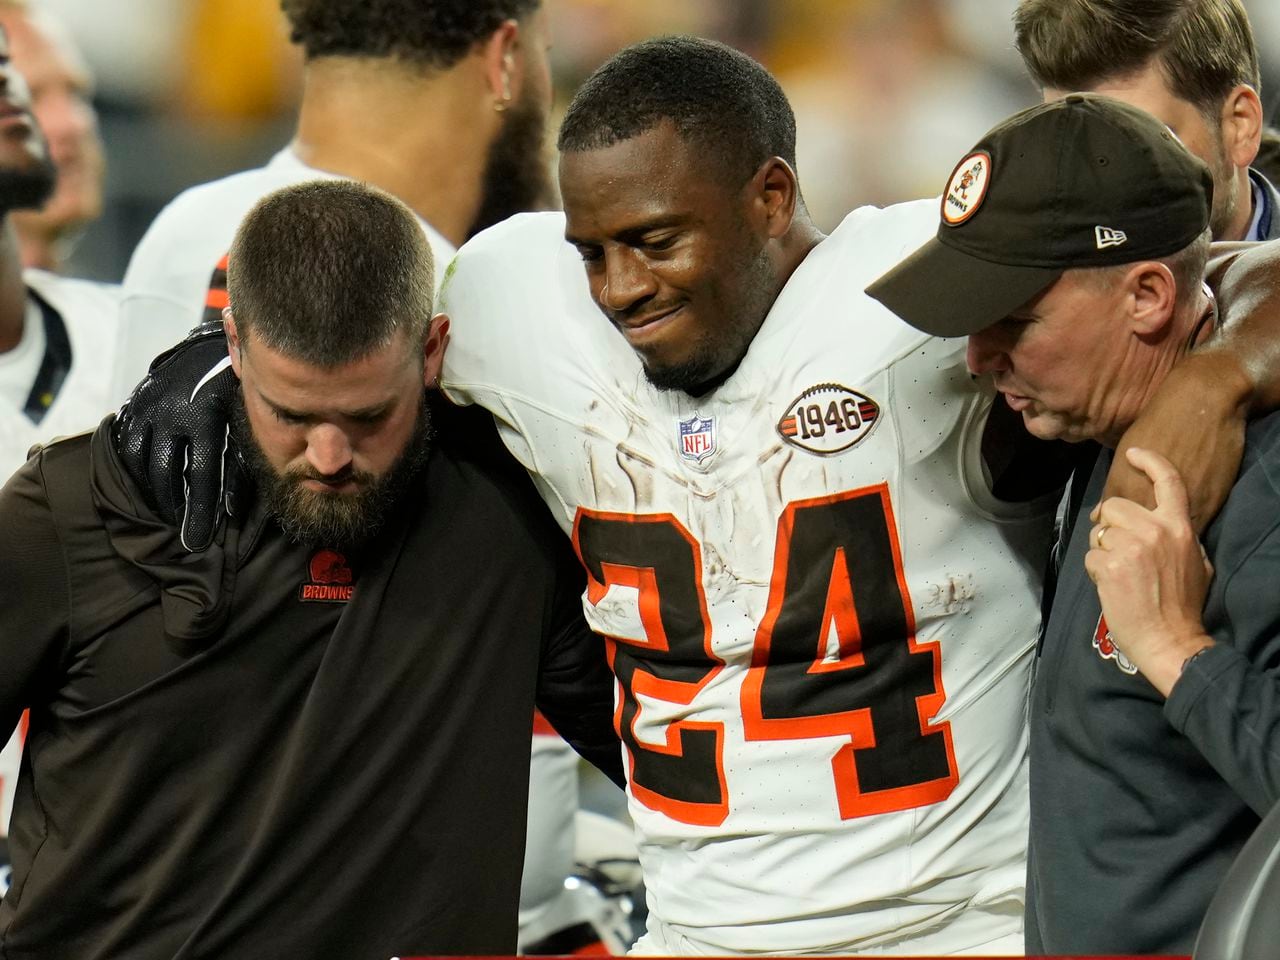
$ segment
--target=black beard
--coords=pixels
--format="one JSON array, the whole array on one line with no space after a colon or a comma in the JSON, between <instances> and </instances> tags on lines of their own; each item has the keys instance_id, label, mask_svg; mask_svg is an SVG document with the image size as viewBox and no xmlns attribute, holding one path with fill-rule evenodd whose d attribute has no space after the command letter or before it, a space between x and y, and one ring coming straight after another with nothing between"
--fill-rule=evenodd
<instances>
[{"instance_id":1,"label":"black beard","mask_svg":"<svg viewBox=\"0 0 1280 960\"><path fill-rule=\"evenodd\" d=\"M661 391L679 391L695 397L701 396L726 381L740 365L770 309L775 294L772 290L772 267L767 253L763 249L756 253L744 255L745 266L734 271L743 277L747 308L744 315L758 314L759 320L753 325L737 322L715 333L705 333L681 362L663 366L651 365L640 355L644 375L652 386Z\"/></svg>"},{"instance_id":2,"label":"black beard","mask_svg":"<svg viewBox=\"0 0 1280 960\"><path fill-rule=\"evenodd\" d=\"M432 428L425 395L411 437L400 455L384 473L376 475L361 471L347 471L338 479L356 481L363 488L355 494L320 493L303 487L302 483L309 479L326 479L305 468L279 472L272 466L253 435L241 393L237 391L233 398L231 431L245 468L258 493L287 536L294 542L307 547L326 547L349 550L368 542L385 527L387 519L402 501L426 464L432 448Z\"/></svg>"},{"instance_id":3,"label":"black beard","mask_svg":"<svg viewBox=\"0 0 1280 960\"><path fill-rule=\"evenodd\" d=\"M56 170L50 160L42 158L32 167L24 169L0 169L0 211L39 209L52 196L56 183Z\"/></svg>"},{"instance_id":4,"label":"black beard","mask_svg":"<svg viewBox=\"0 0 1280 960\"><path fill-rule=\"evenodd\" d=\"M467 234L467 238L518 213L548 208L553 204L554 194L551 184L550 169L543 152L546 129L546 119L530 96L510 106L502 129L488 151L482 189L481 206Z\"/></svg>"}]
</instances>

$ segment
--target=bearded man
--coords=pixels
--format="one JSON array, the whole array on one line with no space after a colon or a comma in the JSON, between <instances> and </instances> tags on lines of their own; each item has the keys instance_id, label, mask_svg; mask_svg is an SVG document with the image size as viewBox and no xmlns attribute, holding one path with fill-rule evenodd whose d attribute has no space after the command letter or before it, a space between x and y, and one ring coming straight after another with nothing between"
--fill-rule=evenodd
<instances>
[{"instance_id":1,"label":"bearded man","mask_svg":"<svg viewBox=\"0 0 1280 960\"><path fill-rule=\"evenodd\" d=\"M0 574L8 589L0 617L0 728L30 708L30 727L12 822L13 887L0 905L0 952L10 958L252 958L277 955L378 960L397 954L508 954L514 952L534 702L572 744L619 782L622 778L604 645L586 628L578 599L584 576L523 477L476 453L484 420L430 410L426 389L438 373L449 321L432 317L433 264L427 242L412 211L386 194L346 180L289 186L252 209L232 243L225 329L240 396L232 430L256 494L203 554L188 554L175 531L146 508L112 452L110 416L97 431L52 444L28 461L0 495L0 524L7 533Z\"/></svg>"}]
</instances>

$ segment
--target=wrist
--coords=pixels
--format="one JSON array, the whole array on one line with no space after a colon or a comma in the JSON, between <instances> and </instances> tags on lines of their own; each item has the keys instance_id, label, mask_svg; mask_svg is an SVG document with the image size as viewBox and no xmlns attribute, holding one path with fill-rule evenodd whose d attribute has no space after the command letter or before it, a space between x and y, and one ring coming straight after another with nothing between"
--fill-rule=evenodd
<instances>
[{"instance_id":1,"label":"wrist","mask_svg":"<svg viewBox=\"0 0 1280 960\"><path fill-rule=\"evenodd\" d=\"M1145 663L1136 664L1142 673L1161 695L1167 698L1191 661L1216 643L1206 634L1189 634L1175 638Z\"/></svg>"}]
</instances>

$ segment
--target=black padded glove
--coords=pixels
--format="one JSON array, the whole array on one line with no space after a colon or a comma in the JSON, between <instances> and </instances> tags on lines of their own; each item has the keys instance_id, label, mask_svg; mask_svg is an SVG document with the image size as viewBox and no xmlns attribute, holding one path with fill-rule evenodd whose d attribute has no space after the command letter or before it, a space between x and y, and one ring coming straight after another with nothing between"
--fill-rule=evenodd
<instances>
[{"instance_id":1,"label":"black padded glove","mask_svg":"<svg viewBox=\"0 0 1280 960\"><path fill-rule=\"evenodd\" d=\"M183 546L192 553L204 550L211 542L224 511L234 514L236 493L242 488L239 460L229 441L230 400L239 386L231 366L221 322L206 322L198 326L182 341L157 357L117 414L113 429L114 447L126 470L164 520L180 526Z\"/></svg>"}]
</instances>

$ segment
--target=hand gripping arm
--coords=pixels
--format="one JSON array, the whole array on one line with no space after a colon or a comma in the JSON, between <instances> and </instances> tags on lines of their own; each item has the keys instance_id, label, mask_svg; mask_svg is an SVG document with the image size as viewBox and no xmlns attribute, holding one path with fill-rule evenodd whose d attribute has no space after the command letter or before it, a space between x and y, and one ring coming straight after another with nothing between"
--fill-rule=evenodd
<instances>
[{"instance_id":1,"label":"hand gripping arm","mask_svg":"<svg viewBox=\"0 0 1280 960\"><path fill-rule=\"evenodd\" d=\"M194 553L205 549L211 542L224 511L233 514L233 500L239 477L239 461L228 440L231 400L239 385L231 366L221 323L206 322L195 328L185 339L156 358L117 414L113 430L115 449L126 470L164 520L180 525L183 545Z\"/></svg>"}]
</instances>

